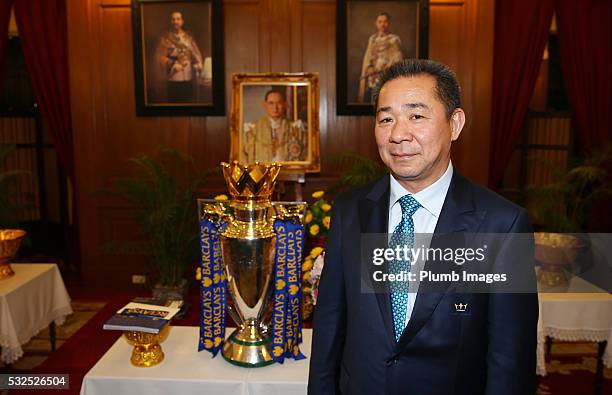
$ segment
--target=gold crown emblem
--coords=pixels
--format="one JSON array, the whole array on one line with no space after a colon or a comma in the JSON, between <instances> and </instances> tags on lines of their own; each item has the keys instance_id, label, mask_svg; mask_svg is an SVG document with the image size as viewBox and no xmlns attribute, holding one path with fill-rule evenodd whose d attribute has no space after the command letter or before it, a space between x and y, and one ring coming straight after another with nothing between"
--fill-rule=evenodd
<instances>
[{"instance_id":1,"label":"gold crown emblem","mask_svg":"<svg viewBox=\"0 0 612 395\"><path fill-rule=\"evenodd\" d=\"M466 312L468 306L467 302L466 304L460 303L455 303L454 305L457 313L458 312Z\"/></svg>"},{"instance_id":2,"label":"gold crown emblem","mask_svg":"<svg viewBox=\"0 0 612 395\"><path fill-rule=\"evenodd\" d=\"M281 168L281 164L277 163L264 163L254 162L253 164L243 165L235 161L230 164L223 162L221 164L225 180L229 191L234 199L243 200L256 200L269 199L273 192L276 180Z\"/></svg>"}]
</instances>

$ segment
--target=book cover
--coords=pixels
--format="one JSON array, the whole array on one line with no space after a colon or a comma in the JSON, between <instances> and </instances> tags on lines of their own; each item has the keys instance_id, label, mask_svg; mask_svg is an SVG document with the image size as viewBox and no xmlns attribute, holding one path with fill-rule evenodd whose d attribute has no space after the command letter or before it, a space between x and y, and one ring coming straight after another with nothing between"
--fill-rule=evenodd
<instances>
[{"instance_id":1,"label":"book cover","mask_svg":"<svg viewBox=\"0 0 612 395\"><path fill-rule=\"evenodd\" d=\"M103 327L104 330L138 331L148 333L157 334L169 321L165 319L146 317L130 316L128 315L116 314L108 320L107 320Z\"/></svg>"},{"instance_id":2,"label":"book cover","mask_svg":"<svg viewBox=\"0 0 612 395\"><path fill-rule=\"evenodd\" d=\"M137 331L156 334L166 325L168 324L170 319L175 316L179 310L178 308L138 303L129 303L122 308L104 324L103 329L108 330Z\"/></svg>"}]
</instances>

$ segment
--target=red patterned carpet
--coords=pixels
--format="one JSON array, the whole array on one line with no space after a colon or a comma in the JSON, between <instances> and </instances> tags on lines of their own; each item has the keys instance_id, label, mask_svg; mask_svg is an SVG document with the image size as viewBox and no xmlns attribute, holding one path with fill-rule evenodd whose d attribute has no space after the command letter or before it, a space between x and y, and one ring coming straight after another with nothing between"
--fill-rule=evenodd
<instances>
[{"instance_id":1,"label":"red patterned carpet","mask_svg":"<svg viewBox=\"0 0 612 395\"><path fill-rule=\"evenodd\" d=\"M595 375L597 360L597 349L595 345L590 343L554 343L551 354L548 356L546 361L547 375L539 378L538 395L589 395L594 394L595 384ZM600 394L603 395L608 395L612 394L612 369L604 369L604 376Z\"/></svg>"}]
</instances>

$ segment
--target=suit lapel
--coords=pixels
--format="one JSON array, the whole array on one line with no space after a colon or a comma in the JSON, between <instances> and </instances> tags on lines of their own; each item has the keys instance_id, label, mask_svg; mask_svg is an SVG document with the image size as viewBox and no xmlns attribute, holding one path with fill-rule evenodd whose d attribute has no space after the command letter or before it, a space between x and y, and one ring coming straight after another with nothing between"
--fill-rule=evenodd
<instances>
[{"instance_id":1,"label":"suit lapel","mask_svg":"<svg viewBox=\"0 0 612 395\"><path fill-rule=\"evenodd\" d=\"M473 191L469 182L454 170L453 176L434 233L439 235L452 233L467 232L477 232L480 223L486 213L475 209L473 199ZM412 314L396 348L399 351L411 341L431 316L439 303L450 283L441 285L435 292L418 293ZM435 236L432 240L432 247L436 241Z\"/></svg>"},{"instance_id":2,"label":"suit lapel","mask_svg":"<svg viewBox=\"0 0 612 395\"><path fill-rule=\"evenodd\" d=\"M389 203L390 189L389 176L384 176L373 187L366 197L360 200L358 205L361 234L388 234ZM389 339L395 339L393 328L393 321L388 288L388 284L383 283L382 288L380 286L373 288L376 298ZM383 266L377 269L387 272L386 264L383 264ZM372 278L371 273L367 277ZM368 265L371 271L372 266Z\"/></svg>"}]
</instances>

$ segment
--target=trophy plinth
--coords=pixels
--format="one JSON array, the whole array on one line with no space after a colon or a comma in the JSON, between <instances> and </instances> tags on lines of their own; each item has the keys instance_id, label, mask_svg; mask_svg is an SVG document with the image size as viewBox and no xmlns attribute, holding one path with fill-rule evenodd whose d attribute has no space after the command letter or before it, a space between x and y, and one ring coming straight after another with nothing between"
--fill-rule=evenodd
<instances>
[{"instance_id":1,"label":"trophy plinth","mask_svg":"<svg viewBox=\"0 0 612 395\"><path fill-rule=\"evenodd\" d=\"M222 353L224 358L229 362L236 365L246 367L260 367L269 365L274 363L271 353L271 338L255 320L249 320L244 327L243 325L233 332L225 343Z\"/></svg>"}]
</instances>

